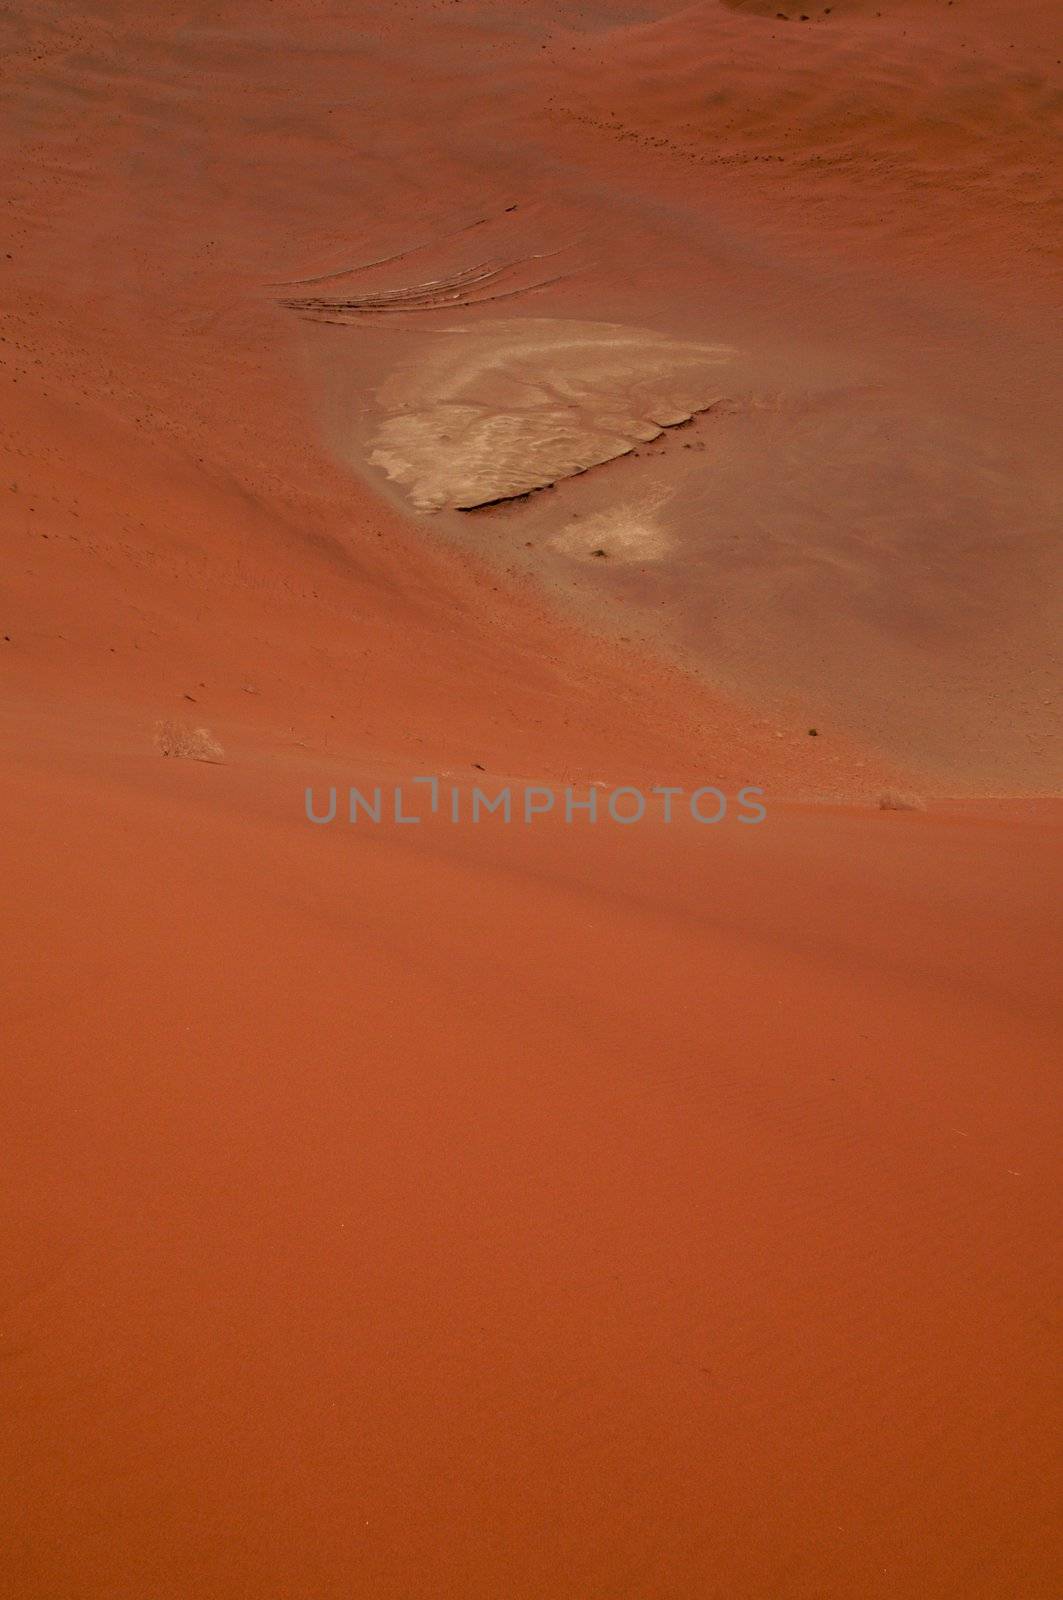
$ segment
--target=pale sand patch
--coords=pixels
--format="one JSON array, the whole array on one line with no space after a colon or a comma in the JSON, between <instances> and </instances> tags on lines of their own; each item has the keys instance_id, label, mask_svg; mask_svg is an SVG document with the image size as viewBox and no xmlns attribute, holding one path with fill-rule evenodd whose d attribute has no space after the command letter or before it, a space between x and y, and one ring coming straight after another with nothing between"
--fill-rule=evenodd
<instances>
[{"instance_id":1,"label":"pale sand patch","mask_svg":"<svg viewBox=\"0 0 1063 1600\"><path fill-rule=\"evenodd\" d=\"M728 347L672 339L649 331L612 324L543 319L478 323L475 328L446 330L441 341L387 379L376 397L384 416L373 441L370 460L403 486L418 509L469 508L527 493L627 453L720 400L720 370L735 353Z\"/></svg>"},{"instance_id":2,"label":"pale sand patch","mask_svg":"<svg viewBox=\"0 0 1063 1600\"><path fill-rule=\"evenodd\" d=\"M550 548L572 559L589 561L607 559L620 564L643 564L664 559L675 548L676 542L665 530L657 514L670 496L665 492L636 504L603 510L579 521L574 521L549 541Z\"/></svg>"}]
</instances>

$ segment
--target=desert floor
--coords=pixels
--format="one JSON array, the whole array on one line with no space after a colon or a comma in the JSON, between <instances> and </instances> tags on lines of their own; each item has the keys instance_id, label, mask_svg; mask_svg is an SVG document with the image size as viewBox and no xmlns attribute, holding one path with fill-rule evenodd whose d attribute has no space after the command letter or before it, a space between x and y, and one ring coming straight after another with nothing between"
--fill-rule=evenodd
<instances>
[{"instance_id":1,"label":"desert floor","mask_svg":"<svg viewBox=\"0 0 1063 1600\"><path fill-rule=\"evenodd\" d=\"M1054 1452L1059 911L1057 462L1059 205L1052 183L1062 50L1049 5L940 0L668 4L665 0L525 1L13 0L0 17L4 94L0 479L0 869L4 886L1 1595L27 1600L1054 1600L1062 1591ZM703 826L654 797L640 822L467 819L472 790L509 784L604 796L616 785L763 789L764 823ZM447 802L417 825L345 821L345 794L437 775ZM341 814L325 827L304 812L336 786ZM204 761L163 754L202 727Z\"/></svg>"}]
</instances>

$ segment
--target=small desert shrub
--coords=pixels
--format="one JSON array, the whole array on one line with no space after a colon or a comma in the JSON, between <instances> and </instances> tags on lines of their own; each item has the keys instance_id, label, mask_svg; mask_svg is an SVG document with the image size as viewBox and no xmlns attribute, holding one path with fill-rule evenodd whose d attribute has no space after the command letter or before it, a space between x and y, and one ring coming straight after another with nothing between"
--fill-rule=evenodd
<instances>
[{"instance_id":1,"label":"small desert shrub","mask_svg":"<svg viewBox=\"0 0 1063 1600\"><path fill-rule=\"evenodd\" d=\"M894 791L885 791L879 796L878 805L880 810L897 811L925 810L924 802L917 796L904 794Z\"/></svg>"},{"instance_id":2,"label":"small desert shrub","mask_svg":"<svg viewBox=\"0 0 1063 1600\"><path fill-rule=\"evenodd\" d=\"M184 724L167 721L158 721L155 728L155 743L161 754L166 757L180 758L220 764L224 759L224 751L207 728L191 728Z\"/></svg>"}]
</instances>

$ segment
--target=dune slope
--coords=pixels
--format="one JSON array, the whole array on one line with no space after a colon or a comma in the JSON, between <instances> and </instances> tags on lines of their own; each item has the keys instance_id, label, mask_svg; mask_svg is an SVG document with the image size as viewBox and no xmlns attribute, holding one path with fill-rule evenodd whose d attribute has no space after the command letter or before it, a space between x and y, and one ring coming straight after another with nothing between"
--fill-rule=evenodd
<instances>
[{"instance_id":1,"label":"dune slope","mask_svg":"<svg viewBox=\"0 0 1063 1600\"><path fill-rule=\"evenodd\" d=\"M13 1600L622 1596L637 1600L1055 1596L1053 1254L1061 810L1052 788L1049 270L1042 248L1048 11L846 4L786 25L753 6L419 4L189 0L174 8L52 0L3 12L6 238L1 250L0 854L4 907L0 1380L5 1421L0 1594ZM538 494L478 511L417 511L371 456L385 418L421 407L509 409L517 442L549 436L548 465L590 466ZM571 458L567 440L638 419L625 364L581 370L575 331L606 322L667 348L728 350L720 388L678 393L653 370L649 437L619 460ZM702 824L655 797L636 826L564 812L469 821L473 786L591 795L619 786L764 790L765 822ZM420 796L419 824L344 820L348 787ZM574 339L544 385L541 356L497 328L540 318ZM337 820L315 827L304 808L337 787ZM435 774L446 798L433 816L413 780Z\"/></svg>"}]
</instances>

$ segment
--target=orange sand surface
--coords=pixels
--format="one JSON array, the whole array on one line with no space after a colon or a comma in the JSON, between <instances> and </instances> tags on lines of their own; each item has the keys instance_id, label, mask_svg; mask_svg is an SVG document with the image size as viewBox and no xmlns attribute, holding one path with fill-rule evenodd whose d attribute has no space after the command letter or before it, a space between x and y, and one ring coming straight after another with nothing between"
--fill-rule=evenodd
<instances>
[{"instance_id":1,"label":"orange sand surface","mask_svg":"<svg viewBox=\"0 0 1063 1600\"><path fill-rule=\"evenodd\" d=\"M1 14L5 223L0 250L0 872L3 876L0 1596L30 1600L1054 1600L1063 1590L1058 1530L1057 1139L1062 806L1058 791L1055 397L1053 124L1063 56L1048 5L939 0L749 3L251 0L17 0ZM763 788L764 824L703 826L653 800L637 827L563 819L346 823L345 794L432 774L466 806L473 786ZM460 447L482 484L499 438L529 496L471 511L410 501L404 449L429 476ZM710 375L670 377L660 350L727 351ZM334 824L306 820L306 789L342 796ZM204 760L163 758L202 727Z\"/></svg>"}]
</instances>

